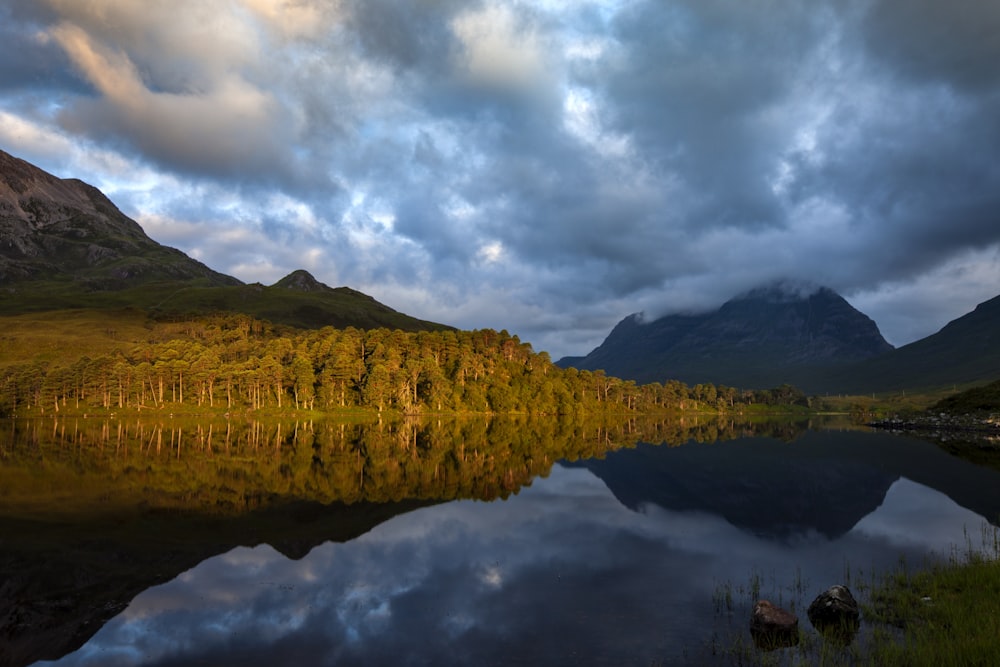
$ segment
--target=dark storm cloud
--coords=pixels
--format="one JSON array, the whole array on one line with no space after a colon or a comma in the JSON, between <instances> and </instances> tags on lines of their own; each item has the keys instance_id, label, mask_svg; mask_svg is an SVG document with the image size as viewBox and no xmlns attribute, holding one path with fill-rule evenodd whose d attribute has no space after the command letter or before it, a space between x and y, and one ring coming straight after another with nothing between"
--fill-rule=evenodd
<instances>
[{"instance_id":1,"label":"dark storm cloud","mask_svg":"<svg viewBox=\"0 0 1000 667\"><path fill-rule=\"evenodd\" d=\"M626 314L712 307L758 283L790 278L827 284L876 308L868 315L893 322L892 298L902 298L908 313L924 302L927 322L889 332L896 343L924 335L993 294L1000 194L1000 76L996 72L999 11L991 3L753 0L544 2L428 0L316 1L246 0L230 3L19 0L4 7L0 63L0 138L29 158L72 154L68 166L113 165L100 181L115 184L127 209L209 265L247 280L273 281L304 263L323 281L354 286L415 315L460 326L506 328L558 356L591 348Z\"/></svg>"},{"instance_id":2,"label":"dark storm cloud","mask_svg":"<svg viewBox=\"0 0 1000 667\"><path fill-rule=\"evenodd\" d=\"M877 0L872 3L864 21L863 35L871 52L885 61L887 67L917 82L941 82L971 92L997 88L1000 83L1000 70L996 65L1000 60L1000 7L996 3L977 0L954 0L944 3L933 0L911 0L907 2Z\"/></svg>"},{"instance_id":3,"label":"dark storm cloud","mask_svg":"<svg viewBox=\"0 0 1000 667\"><path fill-rule=\"evenodd\" d=\"M809 47L819 41L821 26L797 3L753 2L735 3L713 2L639 3L625 11L615 23L615 34L625 54L618 67L601 73L596 84L605 90L616 128L632 135L650 163L667 174L676 175L684 186L698 193L685 209L685 226L770 226L783 224L784 214L769 187L768 179L774 177L774 153L786 141L770 112L790 94L797 67L809 56Z\"/></svg>"},{"instance_id":4,"label":"dark storm cloud","mask_svg":"<svg viewBox=\"0 0 1000 667\"><path fill-rule=\"evenodd\" d=\"M67 92L79 94L88 90L70 71L69 63L64 54L40 36L41 24L18 19L9 8L0 7L0 54L0 91L20 91L40 93L55 91L61 94Z\"/></svg>"},{"instance_id":5,"label":"dark storm cloud","mask_svg":"<svg viewBox=\"0 0 1000 667\"><path fill-rule=\"evenodd\" d=\"M841 101L817 140L825 156L813 165L805 155L788 190L792 202L819 196L839 203L851 217L850 232L858 237L860 258L853 279L841 278L843 288L860 289L883 281L908 280L964 252L998 244L997 212L1000 208L1000 169L996 168L1000 139L1000 98L975 71L974 65L948 72L958 58L977 62L994 46L970 39L970 8L964 2L942 13L940 7L919 18L908 11L921 3L877 3L866 16L862 39L847 46L863 43L870 49L858 65L870 68L872 79L844 92L858 97ZM981 24L996 20L997 11L978 4ZM970 88L968 76L975 76L982 89ZM903 56L909 49L924 52L928 56ZM891 69L885 66L888 57L893 60ZM947 34L952 43L942 41Z\"/></svg>"},{"instance_id":6,"label":"dark storm cloud","mask_svg":"<svg viewBox=\"0 0 1000 667\"><path fill-rule=\"evenodd\" d=\"M364 50L374 58L388 62L401 69L431 69L439 73L446 71L445 65L450 55L452 36L448 27L448 21L453 14L468 4L457 0L420 1L394 0L355 0L349 4L348 23L355 32Z\"/></svg>"}]
</instances>

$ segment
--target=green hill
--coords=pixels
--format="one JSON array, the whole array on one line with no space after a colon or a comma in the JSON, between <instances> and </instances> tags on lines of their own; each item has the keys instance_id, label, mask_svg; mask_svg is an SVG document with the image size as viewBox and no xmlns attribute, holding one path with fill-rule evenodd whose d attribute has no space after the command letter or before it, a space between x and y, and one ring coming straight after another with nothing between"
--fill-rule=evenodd
<instances>
[{"instance_id":1,"label":"green hill","mask_svg":"<svg viewBox=\"0 0 1000 667\"><path fill-rule=\"evenodd\" d=\"M412 331L438 330L450 327L404 315L360 292L344 287L330 288L303 271L296 271L269 288L260 284L245 285L237 279L215 271L175 249L158 244L97 189L77 179L61 179L0 150L0 316L83 309L101 311L112 317L124 309L138 309L157 319L188 318L221 313L246 314L278 324L303 328L333 327L390 328Z\"/></svg>"},{"instance_id":2,"label":"green hill","mask_svg":"<svg viewBox=\"0 0 1000 667\"><path fill-rule=\"evenodd\" d=\"M978 305L973 311L949 323L935 334L864 362L845 367L829 375L822 383L826 391L842 393L864 393L934 388L987 382L1000 379L1000 295Z\"/></svg>"},{"instance_id":3,"label":"green hill","mask_svg":"<svg viewBox=\"0 0 1000 667\"><path fill-rule=\"evenodd\" d=\"M978 413L986 411L991 412L1000 412L1000 381L996 381L989 384L969 389L941 400L931 408L930 412L943 412L953 414Z\"/></svg>"}]
</instances>

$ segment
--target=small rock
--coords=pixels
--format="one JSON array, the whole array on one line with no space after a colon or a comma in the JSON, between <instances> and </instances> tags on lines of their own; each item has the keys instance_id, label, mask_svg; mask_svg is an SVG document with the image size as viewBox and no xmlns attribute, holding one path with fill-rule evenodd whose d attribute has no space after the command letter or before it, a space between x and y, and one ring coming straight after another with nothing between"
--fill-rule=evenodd
<instances>
[{"instance_id":1,"label":"small rock","mask_svg":"<svg viewBox=\"0 0 1000 667\"><path fill-rule=\"evenodd\" d=\"M776 606L767 600L760 600L754 606L750 623L750 631L756 646L764 650L770 650L797 645L799 640L798 625L798 620L796 616L786 610Z\"/></svg>"}]
</instances>

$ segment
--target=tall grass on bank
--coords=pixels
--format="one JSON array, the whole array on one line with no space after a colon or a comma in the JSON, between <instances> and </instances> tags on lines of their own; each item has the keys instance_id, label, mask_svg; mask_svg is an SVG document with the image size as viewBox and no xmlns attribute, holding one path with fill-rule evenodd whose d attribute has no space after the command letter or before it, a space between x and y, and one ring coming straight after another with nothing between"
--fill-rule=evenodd
<instances>
[{"instance_id":1,"label":"tall grass on bank","mask_svg":"<svg viewBox=\"0 0 1000 667\"><path fill-rule=\"evenodd\" d=\"M965 667L976 665L995 665L1000 658L1000 531L995 527L983 527L983 548L973 548L969 539L964 553L954 553L948 561L932 565L929 569L911 572L903 568L888 574L872 591L865 613L867 620L875 625L866 664L919 666L924 665Z\"/></svg>"},{"instance_id":2,"label":"tall grass on bank","mask_svg":"<svg viewBox=\"0 0 1000 667\"><path fill-rule=\"evenodd\" d=\"M1000 528L984 523L978 541L967 533L965 546L955 548L948 559L929 561L916 568L901 559L894 570L880 572L862 571L845 562L841 582L808 582L798 570L790 583L780 584L775 576L766 577L752 571L747 584L720 583L711 598L716 614L716 634L699 655L705 664L745 666L847 666L864 665L921 667L926 666L993 666L1000 660ZM813 628L804 613L812 597L828 584L843 583L852 588L862 608L862 622L859 633L847 644L827 639ZM750 609L759 598L766 598L800 616L798 644L765 652L755 645L749 633Z\"/></svg>"},{"instance_id":3,"label":"tall grass on bank","mask_svg":"<svg viewBox=\"0 0 1000 667\"><path fill-rule=\"evenodd\" d=\"M821 665L828 667L844 667L860 664L861 650L859 641L844 643L828 641L811 627L805 613L813 595L835 583L843 583L851 587L856 593L865 589L865 572L855 572L853 579L850 565L846 562L839 582L811 582L798 567L788 581L782 581L773 573L766 575L754 569L750 573L746 584L726 582L718 583L712 597L716 619L716 630L712 638L699 654L694 655L698 663L731 667L791 667ZM761 599L767 599L799 617L798 642L791 646L762 649L756 645L749 631L750 614L755 602Z\"/></svg>"}]
</instances>

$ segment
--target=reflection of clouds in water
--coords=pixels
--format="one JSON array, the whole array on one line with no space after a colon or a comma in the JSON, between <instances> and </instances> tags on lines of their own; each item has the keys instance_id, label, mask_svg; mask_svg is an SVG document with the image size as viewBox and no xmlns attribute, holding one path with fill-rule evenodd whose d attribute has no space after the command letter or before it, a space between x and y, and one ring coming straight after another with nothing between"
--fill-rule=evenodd
<instances>
[{"instance_id":1,"label":"reflection of clouds in water","mask_svg":"<svg viewBox=\"0 0 1000 667\"><path fill-rule=\"evenodd\" d=\"M971 546L978 547L984 521L983 517L957 505L944 494L906 479L901 479L893 484L879 510L865 517L855 526L854 531L867 536L880 538L901 546L918 546L930 549L939 554L948 554L954 545L964 549L967 537L972 540Z\"/></svg>"},{"instance_id":2,"label":"reflection of clouds in water","mask_svg":"<svg viewBox=\"0 0 1000 667\"><path fill-rule=\"evenodd\" d=\"M846 560L864 568L893 566L901 552L919 555L962 537L961 526L982 520L933 490L905 480L895 483L883 506L834 543L815 531L788 542L768 541L705 512L675 511L648 504L635 513L620 504L601 481L586 470L554 466L551 475L504 502L463 501L422 509L386 522L348 544L322 544L300 561L290 561L270 547L239 548L203 563L166 584L143 593L83 649L60 663L68 665L182 664L188 662L260 664L287 663L295 654L306 664L500 663L522 661L539 664L648 662L676 659L681 649L711 632L711 597L720 582L745 583L755 571L780 590L798 574L809 583L808 596L842 579Z\"/></svg>"}]
</instances>

